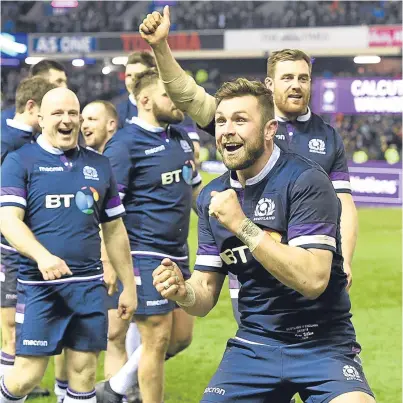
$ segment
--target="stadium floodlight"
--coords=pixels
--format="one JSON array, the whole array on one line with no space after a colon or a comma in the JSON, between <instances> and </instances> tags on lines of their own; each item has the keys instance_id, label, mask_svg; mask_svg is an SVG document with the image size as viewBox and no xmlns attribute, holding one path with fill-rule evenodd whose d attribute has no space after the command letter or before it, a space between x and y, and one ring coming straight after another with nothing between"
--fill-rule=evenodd
<instances>
[{"instance_id":1,"label":"stadium floodlight","mask_svg":"<svg viewBox=\"0 0 403 403\"><path fill-rule=\"evenodd\" d=\"M380 63L382 57L369 55L367 56L358 56L354 57L354 63L359 64L375 64Z\"/></svg>"},{"instance_id":2,"label":"stadium floodlight","mask_svg":"<svg viewBox=\"0 0 403 403\"><path fill-rule=\"evenodd\" d=\"M127 56L122 56L118 57L114 57L112 60L112 63L116 65L126 65L128 58Z\"/></svg>"},{"instance_id":3,"label":"stadium floodlight","mask_svg":"<svg viewBox=\"0 0 403 403\"><path fill-rule=\"evenodd\" d=\"M105 66L104 68L103 66L102 73L105 75L109 74L112 70L110 66Z\"/></svg>"},{"instance_id":4,"label":"stadium floodlight","mask_svg":"<svg viewBox=\"0 0 403 403\"><path fill-rule=\"evenodd\" d=\"M68 1L60 0L55 0L51 2L51 6L54 8L74 8L78 6L78 1L76 0L72 1L66 0Z\"/></svg>"},{"instance_id":5,"label":"stadium floodlight","mask_svg":"<svg viewBox=\"0 0 403 403\"><path fill-rule=\"evenodd\" d=\"M72 61L72 65L75 67L81 67L85 65L85 61L82 59L73 59Z\"/></svg>"},{"instance_id":6,"label":"stadium floodlight","mask_svg":"<svg viewBox=\"0 0 403 403\"><path fill-rule=\"evenodd\" d=\"M28 57L25 59L25 63L29 65L34 65L41 61L44 58L42 57Z\"/></svg>"},{"instance_id":7,"label":"stadium floodlight","mask_svg":"<svg viewBox=\"0 0 403 403\"><path fill-rule=\"evenodd\" d=\"M27 52L27 47L25 44L16 42L16 37L7 33L1 33L0 36L0 44L1 52L6 54L10 56L16 56L19 54L23 54Z\"/></svg>"}]
</instances>

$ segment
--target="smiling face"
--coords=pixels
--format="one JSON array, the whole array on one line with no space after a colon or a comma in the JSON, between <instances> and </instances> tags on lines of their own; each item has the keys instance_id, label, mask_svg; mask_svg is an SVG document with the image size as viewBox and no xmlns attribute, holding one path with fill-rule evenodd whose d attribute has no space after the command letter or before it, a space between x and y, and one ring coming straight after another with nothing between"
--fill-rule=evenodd
<instances>
[{"instance_id":1,"label":"smiling face","mask_svg":"<svg viewBox=\"0 0 403 403\"><path fill-rule=\"evenodd\" d=\"M42 133L52 146L61 150L65 151L76 147L78 142L78 136L81 122L80 111L80 104L75 94L70 90L63 88L57 88L48 92L43 99L40 111L39 120L39 124L42 129Z\"/></svg>"},{"instance_id":2,"label":"smiling face","mask_svg":"<svg viewBox=\"0 0 403 403\"><path fill-rule=\"evenodd\" d=\"M216 137L217 148L221 154L226 167L232 170L243 170L249 168L257 163L267 149L265 138L264 125L262 123L262 116L257 98L249 95L222 100L218 105L215 117Z\"/></svg>"},{"instance_id":3,"label":"smiling face","mask_svg":"<svg viewBox=\"0 0 403 403\"><path fill-rule=\"evenodd\" d=\"M310 68L305 60L290 61L278 61L275 66L273 77L266 77L266 85L273 93L276 110L276 115L290 119L293 119L300 115L306 113L310 98L311 82Z\"/></svg>"},{"instance_id":4,"label":"smiling face","mask_svg":"<svg viewBox=\"0 0 403 403\"><path fill-rule=\"evenodd\" d=\"M82 112L82 117L83 119L81 129L86 145L100 152L101 150L112 135L114 130L116 130L116 123L109 115L104 105L100 103L91 103L84 108Z\"/></svg>"}]
</instances>

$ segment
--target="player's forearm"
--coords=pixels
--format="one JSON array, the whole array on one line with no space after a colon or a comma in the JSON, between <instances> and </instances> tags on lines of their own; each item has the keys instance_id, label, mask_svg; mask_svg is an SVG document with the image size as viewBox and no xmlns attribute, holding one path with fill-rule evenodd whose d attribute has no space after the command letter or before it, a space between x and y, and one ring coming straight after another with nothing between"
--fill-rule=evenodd
<instances>
[{"instance_id":1,"label":"player's forearm","mask_svg":"<svg viewBox=\"0 0 403 403\"><path fill-rule=\"evenodd\" d=\"M341 230L342 253L344 260L345 264L351 267L358 234L358 217L356 208L353 200L351 195L340 196L342 202L341 225L340 232Z\"/></svg>"},{"instance_id":2,"label":"player's forearm","mask_svg":"<svg viewBox=\"0 0 403 403\"><path fill-rule=\"evenodd\" d=\"M253 252L254 257L262 264L265 269L281 282L287 286L295 290L307 298L311 299L315 299L323 293L327 286L330 274L330 266L329 269L318 266L320 264L314 254L308 250L301 248L288 246L275 241L270 235L265 234L262 240Z\"/></svg>"},{"instance_id":3,"label":"player's forearm","mask_svg":"<svg viewBox=\"0 0 403 403\"><path fill-rule=\"evenodd\" d=\"M215 293L207 283L203 281L198 281L191 277L190 279L186 281L191 287L194 293L194 304L191 306L181 306L187 313L193 316L203 317L207 315L213 308L217 302L218 298ZM189 297L187 294L187 298Z\"/></svg>"},{"instance_id":4,"label":"player's forearm","mask_svg":"<svg viewBox=\"0 0 403 403\"><path fill-rule=\"evenodd\" d=\"M235 234L249 249L266 270L281 282L287 286L297 291L309 299L315 299L326 289L330 275L331 255L325 253L325 259L316 255L311 251L301 248L288 246L274 240L272 236L265 232L261 229L249 219L245 217Z\"/></svg>"},{"instance_id":5,"label":"player's forearm","mask_svg":"<svg viewBox=\"0 0 403 403\"><path fill-rule=\"evenodd\" d=\"M166 39L157 45L153 46L153 50L161 79L169 96L178 108L185 112L198 124L202 127L206 127L214 119L216 108L216 103L215 98L208 94L201 86L197 85L193 78L186 73L177 62L173 56Z\"/></svg>"},{"instance_id":6,"label":"player's forearm","mask_svg":"<svg viewBox=\"0 0 403 403\"><path fill-rule=\"evenodd\" d=\"M1 221L1 231L9 243L21 254L37 262L46 256L52 254L37 240L32 232L23 221L18 218L10 216L5 218L2 214Z\"/></svg>"},{"instance_id":7,"label":"player's forearm","mask_svg":"<svg viewBox=\"0 0 403 403\"><path fill-rule=\"evenodd\" d=\"M121 223L113 228L113 230L106 230L103 226L103 238L107 255L111 264L116 271L118 277L122 283L123 287L128 287L133 288L135 293L133 269L132 268L132 261L130 253L130 246L126 230L125 229L123 223Z\"/></svg>"}]
</instances>

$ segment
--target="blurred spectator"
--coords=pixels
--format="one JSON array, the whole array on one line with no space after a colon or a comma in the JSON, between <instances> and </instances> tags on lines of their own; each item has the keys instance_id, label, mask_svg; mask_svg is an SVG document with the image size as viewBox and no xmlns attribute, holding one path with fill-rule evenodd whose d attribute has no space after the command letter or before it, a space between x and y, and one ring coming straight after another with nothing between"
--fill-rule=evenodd
<instances>
[{"instance_id":1,"label":"blurred spectator","mask_svg":"<svg viewBox=\"0 0 403 403\"><path fill-rule=\"evenodd\" d=\"M402 9L400 1L392 0L390 1L263 1L235 1L230 3L226 1L179 1L172 3L172 29L181 30L273 28L294 27L333 26L391 24L402 24ZM79 1L78 7L70 9L53 9L48 2L2 1L2 23L3 31L12 32L62 33L67 32L99 32L104 31L115 32L127 30L137 31L139 24L147 13L156 7L154 2L117 1Z\"/></svg>"}]
</instances>

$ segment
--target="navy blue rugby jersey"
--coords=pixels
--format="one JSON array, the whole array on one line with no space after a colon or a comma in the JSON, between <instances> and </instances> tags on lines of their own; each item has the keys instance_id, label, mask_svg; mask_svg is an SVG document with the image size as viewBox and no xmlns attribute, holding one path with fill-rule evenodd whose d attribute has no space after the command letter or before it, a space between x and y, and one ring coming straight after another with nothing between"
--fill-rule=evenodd
<instances>
[{"instance_id":1,"label":"navy blue rugby jersey","mask_svg":"<svg viewBox=\"0 0 403 403\"><path fill-rule=\"evenodd\" d=\"M117 105L116 104L116 109L118 113L118 128L122 128L127 125L130 124L131 119L138 116L138 111L136 102L133 95L129 95L127 98Z\"/></svg>"},{"instance_id":2,"label":"navy blue rugby jersey","mask_svg":"<svg viewBox=\"0 0 403 403\"><path fill-rule=\"evenodd\" d=\"M138 117L138 111L136 103L133 95L129 95L127 99L116 106L119 118L119 123L118 127L122 128L126 126L131 123L133 117ZM186 131L188 135L192 141L201 141L197 131L196 125L191 118L185 115L185 119L180 123L172 126L181 128Z\"/></svg>"},{"instance_id":3,"label":"navy blue rugby jersey","mask_svg":"<svg viewBox=\"0 0 403 403\"><path fill-rule=\"evenodd\" d=\"M4 126L2 123L1 132L1 162L2 164L7 154L18 149L24 145L30 143L34 140L34 128L30 126L14 120L12 119L6 119Z\"/></svg>"},{"instance_id":4,"label":"navy blue rugby jersey","mask_svg":"<svg viewBox=\"0 0 403 403\"><path fill-rule=\"evenodd\" d=\"M255 177L247 180L245 188L237 181L235 172L228 172L208 184L201 193L198 200L199 228L198 232L199 244L195 266L195 270L220 272L225 275L229 272L236 274L241 285L239 296L239 308L241 320L238 336L252 341L265 343L276 342L291 343L329 337L348 337L355 338L354 330L350 320L350 299L345 289L346 277L342 268L343 261L341 250L339 226L340 212L340 203L326 173L315 163L294 153L284 152L275 146L274 151L265 168ZM271 234L275 240L293 247L323 249L333 252L333 260L329 284L323 294L314 300L309 300L296 291L284 285L269 273L253 256L245 245L214 218L208 214L212 191L223 191L231 188L236 191L245 215L261 228Z\"/></svg>"},{"instance_id":5,"label":"navy blue rugby jersey","mask_svg":"<svg viewBox=\"0 0 403 403\"><path fill-rule=\"evenodd\" d=\"M162 127L154 127L137 118L133 118L132 123L117 132L107 144L103 154L110 159L127 214L124 220L131 244L132 254L147 254L161 256L183 257L187 255L185 246L188 234L190 213L192 202L192 188L201 183L201 178L195 167L193 151L193 145L187 134L175 127L169 126L166 132Z\"/></svg>"},{"instance_id":6,"label":"navy blue rugby jersey","mask_svg":"<svg viewBox=\"0 0 403 403\"><path fill-rule=\"evenodd\" d=\"M294 152L318 163L326 172L329 176L337 193L351 193L351 188L347 163L343 141L341 137L332 126L324 122L322 118L314 113L308 108L307 114L299 116L294 122L288 122L278 116L277 118L279 125L276 135L276 143L282 149Z\"/></svg>"},{"instance_id":7,"label":"navy blue rugby jersey","mask_svg":"<svg viewBox=\"0 0 403 403\"><path fill-rule=\"evenodd\" d=\"M351 188L349 174L343 141L341 137L332 126L324 122L322 118L315 114L308 108L307 114L299 116L294 122L288 122L279 117L275 117L279 124L275 139L275 143L282 149L296 153L316 162L322 167L329 176L337 193L351 193ZM214 136L215 136L215 124L214 119L203 130Z\"/></svg>"},{"instance_id":8,"label":"navy blue rugby jersey","mask_svg":"<svg viewBox=\"0 0 403 403\"><path fill-rule=\"evenodd\" d=\"M33 127L11 119L6 119L3 123L1 129L1 164L3 164L4 159L9 153L14 151L26 144L28 144L34 141L34 131ZM16 266L21 256L19 254L14 248L10 246L6 239L1 235L2 264L7 267L12 266Z\"/></svg>"},{"instance_id":9,"label":"navy blue rugby jersey","mask_svg":"<svg viewBox=\"0 0 403 403\"><path fill-rule=\"evenodd\" d=\"M1 111L1 127L4 127L6 124L7 119L13 119L16 113L16 110L15 105L2 110Z\"/></svg>"},{"instance_id":10,"label":"navy blue rugby jersey","mask_svg":"<svg viewBox=\"0 0 403 403\"><path fill-rule=\"evenodd\" d=\"M39 242L53 254L66 261L74 275L54 281L59 282L101 278L103 272L100 260L100 245L99 224L113 220L124 215L124 208L119 197L117 188L108 159L94 152L78 147L64 152L51 146L43 136L39 136L36 143L26 145L7 156L2 167L2 177L0 201L1 206L15 206L25 209L24 221L31 230ZM19 281L28 284L51 283L43 280L35 261L22 256L19 268Z\"/></svg>"}]
</instances>

